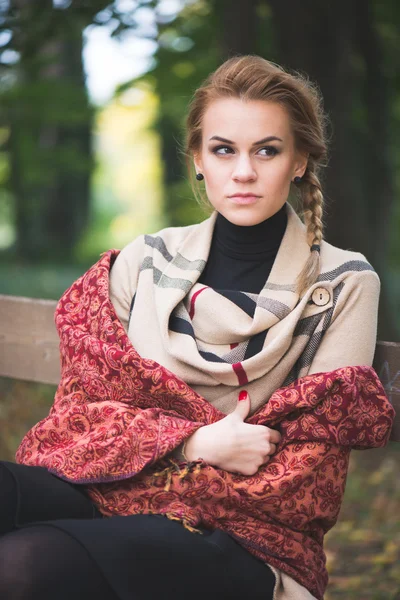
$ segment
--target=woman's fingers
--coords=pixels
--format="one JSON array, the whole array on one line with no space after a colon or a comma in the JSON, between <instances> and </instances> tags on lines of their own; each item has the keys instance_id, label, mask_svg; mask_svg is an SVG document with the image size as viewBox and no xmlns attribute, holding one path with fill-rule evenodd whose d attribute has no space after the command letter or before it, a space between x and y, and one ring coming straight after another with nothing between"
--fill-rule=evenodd
<instances>
[{"instance_id":1,"label":"woman's fingers","mask_svg":"<svg viewBox=\"0 0 400 600\"><path fill-rule=\"evenodd\" d=\"M272 442L276 444L280 442L281 438L281 435L279 431L272 429L267 427L268 431L268 440L270 443Z\"/></svg>"},{"instance_id":2,"label":"woman's fingers","mask_svg":"<svg viewBox=\"0 0 400 600\"><path fill-rule=\"evenodd\" d=\"M265 452L263 456L263 461L266 462L267 462L276 451L276 445L272 443L270 443L267 450Z\"/></svg>"}]
</instances>

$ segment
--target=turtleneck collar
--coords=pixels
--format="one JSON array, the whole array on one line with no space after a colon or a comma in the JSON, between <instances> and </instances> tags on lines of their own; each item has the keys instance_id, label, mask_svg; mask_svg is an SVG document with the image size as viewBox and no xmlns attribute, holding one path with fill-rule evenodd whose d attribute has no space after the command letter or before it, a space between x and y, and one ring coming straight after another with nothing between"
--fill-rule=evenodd
<instances>
[{"instance_id":1,"label":"turtleneck collar","mask_svg":"<svg viewBox=\"0 0 400 600\"><path fill-rule=\"evenodd\" d=\"M213 242L222 253L232 257L262 258L278 250L286 228L287 220L286 202L281 209L276 213L262 222L252 226L244 226L233 224L220 213L217 214L213 237Z\"/></svg>"}]
</instances>

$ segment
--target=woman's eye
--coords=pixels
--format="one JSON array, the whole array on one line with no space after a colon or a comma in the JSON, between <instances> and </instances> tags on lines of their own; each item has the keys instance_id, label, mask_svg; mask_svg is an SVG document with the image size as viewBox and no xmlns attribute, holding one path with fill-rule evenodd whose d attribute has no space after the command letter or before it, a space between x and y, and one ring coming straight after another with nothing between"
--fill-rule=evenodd
<instances>
[{"instance_id":1,"label":"woman's eye","mask_svg":"<svg viewBox=\"0 0 400 600\"><path fill-rule=\"evenodd\" d=\"M216 154L224 154L226 153L221 153L218 151L227 149L228 150L232 150L229 147L225 146L218 146L213 149L212 152Z\"/></svg>"},{"instance_id":2,"label":"woman's eye","mask_svg":"<svg viewBox=\"0 0 400 600\"><path fill-rule=\"evenodd\" d=\"M278 150L274 147L272 146L269 146L261 148L259 152L262 150L266 150L268 152L263 156L274 156L278 154ZM226 150L230 151L232 150L230 147L226 146L219 146L214 148L212 151L215 154L221 155L225 155L228 153L224 152L219 152L222 150Z\"/></svg>"},{"instance_id":3,"label":"woman's eye","mask_svg":"<svg viewBox=\"0 0 400 600\"><path fill-rule=\"evenodd\" d=\"M271 146L269 146L261 148L261 150L266 150L268 151L267 155L270 156L276 156L274 155L278 154L278 150L275 147Z\"/></svg>"}]
</instances>

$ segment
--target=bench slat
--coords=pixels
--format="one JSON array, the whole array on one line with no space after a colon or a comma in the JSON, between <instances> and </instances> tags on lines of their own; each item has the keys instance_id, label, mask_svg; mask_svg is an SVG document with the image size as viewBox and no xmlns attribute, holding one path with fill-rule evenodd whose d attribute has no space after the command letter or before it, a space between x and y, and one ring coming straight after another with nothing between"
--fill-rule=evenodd
<instances>
[{"instance_id":1,"label":"bench slat","mask_svg":"<svg viewBox=\"0 0 400 600\"><path fill-rule=\"evenodd\" d=\"M5 295L0 295L0 376L36 382L58 385L60 378L60 365L59 340L54 322L54 318L57 302L53 300L45 300ZM392 431L391 440L400 442L400 343L377 341L373 365L397 414Z\"/></svg>"},{"instance_id":2,"label":"bench slat","mask_svg":"<svg viewBox=\"0 0 400 600\"><path fill-rule=\"evenodd\" d=\"M54 314L57 302L52 300L45 300L7 295L0 295L0 376L24 380L58 385L60 378L60 365L59 340L54 322Z\"/></svg>"}]
</instances>

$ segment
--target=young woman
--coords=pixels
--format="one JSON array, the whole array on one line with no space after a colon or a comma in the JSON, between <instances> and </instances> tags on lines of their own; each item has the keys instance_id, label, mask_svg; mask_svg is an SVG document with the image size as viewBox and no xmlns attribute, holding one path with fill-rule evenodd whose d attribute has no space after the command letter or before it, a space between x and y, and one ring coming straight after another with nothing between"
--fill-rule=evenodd
<instances>
[{"instance_id":1,"label":"young woman","mask_svg":"<svg viewBox=\"0 0 400 600\"><path fill-rule=\"evenodd\" d=\"M337 455L324 432L346 422L331 380L323 375L341 370L337 383L352 391L372 365L376 340L380 281L364 255L332 246L323 239L323 198L319 174L327 158L326 121L318 89L302 76L293 74L258 56L234 56L219 67L194 94L187 117L186 155L189 173L201 202L206 202L211 214L201 223L139 236L107 263L112 267L82 280L79 294L74 285L56 319L62 340L71 349L62 356L64 368L80 344L80 359L66 384L60 385L52 414L26 435L17 453L17 463L0 463L0 598L77 599L233 598L321 600L327 582L322 545L323 533L335 523L346 476L333 485L327 474L345 472L348 424L338 434ZM160 416L160 407L141 404L138 432L123 446L132 416L115 391L122 381L114 375L107 379L107 411L119 406L112 428L102 427L107 418L81 399L102 399L104 380L92 374L98 355L110 370L122 368L129 341L142 362L130 362L121 386L132 395L149 383L152 396L170 403L153 430L149 414ZM298 412L286 424L277 417L270 427L251 418L263 411L284 411L295 402L319 402L326 394L328 423L316 429L322 405L307 413L288 455L277 450L284 434L289 440ZM110 299L123 330L114 327L112 317L100 331L96 315L101 311L109 316L109 305L83 300L96 283ZM179 471L169 470L167 486L149 488L144 474L150 471L156 477L161 458L170 458ZM90 341L80 342L81 325L70 337L71 318L87 310ZM109 331L115 335L111 353L100 350ZM108 434L112 450L103 445L100 463L92 458ZM288 202L290 194L299 200L303 221ZM374 398L382 404L380 384L373 380ZM184 483L192 464L203 468ZM329 505L331 518L317 511ZM185 420L177 417L190 410L195 414ZM126 466L133 456L141 465ZM353 444L363 445L364 433ZM88 439L89 422L95 433ZM132 446L140 449L128 456Z\"/></svg>"}]
</instances>

